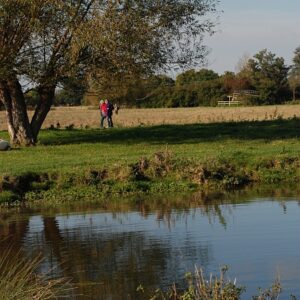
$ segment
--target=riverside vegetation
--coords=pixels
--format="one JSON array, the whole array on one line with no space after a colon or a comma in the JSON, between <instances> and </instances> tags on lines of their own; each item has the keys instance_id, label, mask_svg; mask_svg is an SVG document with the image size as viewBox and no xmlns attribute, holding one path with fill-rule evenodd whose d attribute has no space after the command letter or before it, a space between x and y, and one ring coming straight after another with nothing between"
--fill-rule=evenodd
<instances>
[{"instance_id":1,"label":"riverside vegetation","mask_svg":"<svg viewBox=\"0 0 300 300\"><path fill-rule=\"evenodd\" d=\"M37 299L35 300L57 299L66 295L71 292L72 288L68 280L63 278L59 279L51 279L47 278L47 275L37 275L36 271L40 265L41 259L40 257L30 260L24 258L21 252L17 253L13 252L12 248L7 248L0 247L1 251L0 258L0 289L1 299L6 300L19 299L28 300Z\"/></svg>"},{"instance_id":2,"label":"riverside vegetation","mask_svg":"<svg viewBox=\"0 0 300 300\"><path fill-rule=\"evenodd\" d=\"M0 203L9 203L24 200L46 200L58 203L80 199L102 201L113 195L128 195L138 193L151 193L178 192L214 188L229 189L240 188L253 183L297 182L300 178L300 144L298 136L300 131L300 120L296 118L286 120L280 119L269 121L256 121L179 125L164 125L147 127L117 128L110 130L88 129L63 129L42 130L39 145L29 148L16 148L9 152L1 153ZM6 132L0 132L1 138L7 138Z\"/></svg>"},{"instance_id":3,"label":"riverside vegetation","mask_svg":"<svg viewBox=\"0 0 300 300\"><path fill-rule=\"evenodd\" d=\"M196 267L194 274L190 273L186 273L187 289L178 290L175 284L166 292L162 291L159 288L155 293L151 300L164 300L168 299L181 300L236 300L240 299L246 288L242 286L238 286L235 281L231 281L226 278L227 266L221 267L219 276L212 276L211 274L209 278L205 278L203 269L199 269ZM272 300L279 299L282 289L279 279L276 279L270 288L264 290L260 288L258 290L258 295L253 295L252 300ZM296 299L296 297L291 294L291 299ZM142 286L138 288L143 292Z\"/></svg>"},{"instance_id":4,"label":"riverside vegetation","mask_svg":"<svg viewBox=\"0 0 300 300\"><path fill-rule=\"evenodd\" d=\"M21 253L14 254L11 247L0 253L0 289L1 299L7 300L16 299L20 299L29 300L34 299L38 300L68 298L72 294L72 298L78 296L75 287L70 283L70 279L63 278L57 279L50 279L45 275L37 275L36 271L41 263L40 257L31 260L24 258ZM225 275L227 268L226 266L221 268L219 276L210 276L209 280L204 276L202 269L196 269L195 274L190 273L186 274L187 286L187 290L177 290L175 283L169 291L156 290L151 299L174 299L209 300L213 299L218 300L239 300L246 287L239 286L227 279ZM277 279L269 290L259 290L259 296L253 296L253 299L258 300L278 299L282 289L279 281ZM136 288L144 300L150 297L143 297L144 290L142 286Z\"/></svg>"}]
</instances>

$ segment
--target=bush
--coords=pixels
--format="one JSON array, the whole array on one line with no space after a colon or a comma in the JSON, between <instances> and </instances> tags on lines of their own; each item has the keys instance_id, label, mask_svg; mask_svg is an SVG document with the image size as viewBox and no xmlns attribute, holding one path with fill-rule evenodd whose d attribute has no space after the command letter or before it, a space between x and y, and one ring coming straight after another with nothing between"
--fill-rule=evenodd
<instances>
[{"instance_id":1,"label":"bush","mask_svg":"<svg viewBox=\"0 0 300 300\"><path fill-rule=\"evenodd\" d=\"M19 200L19 196L14 193L11 191L3 191L1 192L0 193L0 204L10 204L18 200Z\"/></svg>"}]
</instances>

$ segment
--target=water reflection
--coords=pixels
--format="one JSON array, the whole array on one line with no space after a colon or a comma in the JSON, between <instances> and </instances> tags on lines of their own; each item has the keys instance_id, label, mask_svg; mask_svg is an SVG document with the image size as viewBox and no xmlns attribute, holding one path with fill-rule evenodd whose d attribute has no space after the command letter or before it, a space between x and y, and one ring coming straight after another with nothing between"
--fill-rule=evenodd
<instances>
[{"instance_id":1,"label":"water reflection","mask_svg":"<svg viewBox=\"0 0 300 300\"><path fill-rule=\"evenodd\" d=\"M76 299L144 299L145 295L136 292L136 288L141 284L148 290L168 286L173 282L180 282L185 272L193 270L195 264L203 267L208 272L217 272L221 263L231 264L231 272L243 283L249 287L247 297L260 285L268 286L271 282L278 266L282 269L286 286L299 292L294 284L300 277L299 269L300 265L300 240L298 236L300 222L298 216L299 201L295 199L262 199L258 196L246 195L241 192L230 197L222 194L180 196L171 199L157 198L152 201L140 198L119 204L112 202L105 210L89 204L85 209L80 203L77 209L63 208L61 213L57 208L53 208L53 213L49 214L49 209L37 211L31 209L20 212L7 212L1 214L0 229L0 239L6 238L5 244L10 244L16 253L21 249L29 257L41 252L45 258L40 268L40 272L49 271L53 277L60 276L71 277L77 288Z\"/></svg>"}]
</instances>

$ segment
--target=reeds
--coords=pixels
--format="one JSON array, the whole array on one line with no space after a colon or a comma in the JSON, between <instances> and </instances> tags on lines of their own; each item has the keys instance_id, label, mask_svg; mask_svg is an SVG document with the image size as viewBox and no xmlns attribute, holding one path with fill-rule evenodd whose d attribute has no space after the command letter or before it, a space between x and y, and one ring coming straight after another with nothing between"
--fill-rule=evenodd
<instances>
[{"instance_id":1,"label":"reeds","mask_svg":"<svg viewBox=\"0 0 300 300\"><path fill-rule=\"evenodd\" d=\"M183 289L178 289L174 283L168 292L164 292L158 289L150 300L165 300L169 299L176 300L239 300L246 289L245 287L237 285L236 280L232 281L227 278L226 274L228 270L227 266L221 267L219 276L214 276L211 274L207 279L202 268L195 268L194 274L190 273L186 274L187 284L187 288ZM282 291L280 280L277 278L271 287L265 290L258 288L259 294L252 297L255 300L277 300ZM143 291L143 287L139 287L138 290ZM296 296L291 296L291 299L296 299Z\"/></svg>"},{"instance_id":2,"label":"reeds","mask_svg":"<svg viewBox=\"0 0 300 300\"><path fill-rule=\"evenodd\" d=\"M195 268L194 274L188 273L186 276L188 287L185 289L178 289L174 283L172 287L169 291L165 293L158 289L155 294L150 300L157 300L159 299L164 300L168 299L179 300L238 300L245 289L243 286L238 286L235 281L231 281L226 278L226 273L228 268L225 266L220 269L220 276L212 276L211 274L208 280L204 275L203 268Z\"/></svg>"},{"instance_id":3,"label":"reeds","mask_svg":"<svg viewBox=\"0 0 300 300\"><path fill-rule=\"evenodd\" d=\"M71 292L71 286L66 279L50 279L45 275L37 275L36 271L42 260L39 256L34 259L27 259L19 252L15 253L12 251L13 247L9 247L1 250L0 257L0 290L1 300L42 300L62 298Z\"/></svg>"}]
</instances>

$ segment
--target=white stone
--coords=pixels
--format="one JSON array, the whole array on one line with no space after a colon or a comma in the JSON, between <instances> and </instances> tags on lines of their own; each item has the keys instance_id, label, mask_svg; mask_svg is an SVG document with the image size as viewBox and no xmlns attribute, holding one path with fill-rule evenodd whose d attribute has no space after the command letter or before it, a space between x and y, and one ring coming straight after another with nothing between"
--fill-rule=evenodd
<instances>
[{"instance_id":1,"label":"white stone","mask_svg":"<svg viewBox=\"0 0 300 300\"><path fill-rule=\"evenodd\" d=\"M5 151L10 149L10 145L7 141L0 139L0 151Z\"/></svg>"}]
</instances>

